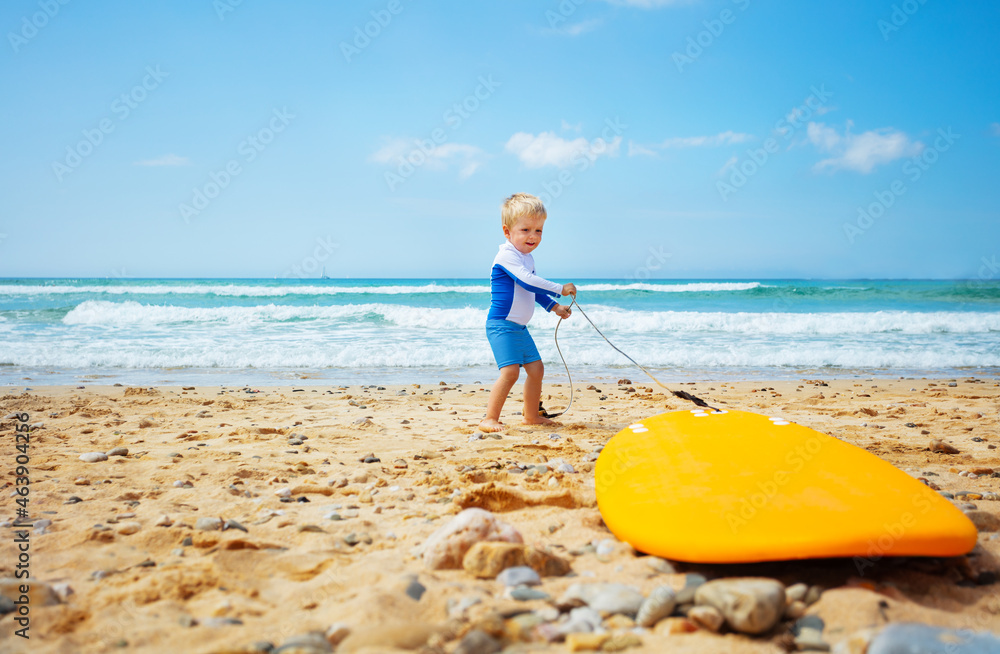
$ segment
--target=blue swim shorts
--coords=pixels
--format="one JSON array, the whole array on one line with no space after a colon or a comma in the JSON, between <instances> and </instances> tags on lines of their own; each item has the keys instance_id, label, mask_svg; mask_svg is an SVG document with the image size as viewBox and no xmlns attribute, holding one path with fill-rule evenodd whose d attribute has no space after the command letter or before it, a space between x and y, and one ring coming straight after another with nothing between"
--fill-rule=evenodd
<instances>
[{"instance_id":1,"label":"blue swim shorts","mask_svg":"<svg viewBox=\"0 0 1000 654\"><path fill-rule=\"evenodd\" d=\"M498 367L503 368L510 365L521 365L542 359L526 326L520 325L505 319L488 319L486 323L486 333Z\"/></svg>"}]
</instances>

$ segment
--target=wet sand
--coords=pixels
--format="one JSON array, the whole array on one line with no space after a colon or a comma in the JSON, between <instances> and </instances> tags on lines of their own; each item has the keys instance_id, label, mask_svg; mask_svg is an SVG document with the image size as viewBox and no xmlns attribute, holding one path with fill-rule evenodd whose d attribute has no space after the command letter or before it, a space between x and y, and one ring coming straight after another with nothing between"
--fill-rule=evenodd
<instances>
[{"instance_id":1,"label":"wet sand","mask_svg":"<svg viewBox=\"0 0 1000 654\"><path fill-rule=\"evenodd\" d=\"M557 427L519 427L520 385L516 386L502 416L509 430L500 437L469 441L485 412L489 385L431 383L380 387L261 387L256 394L237 388L38 387L0 397L0 415L27 411L30 423L45 423L31 434L29 512L33 520L52 520L30 534L31 577L50 584L61 598L44 607L37 597L30 607L30 642L15 637L13 615L0 618L0 652L249 652L257 641L280 645L293 636L343 623L354 633L353 652L368 627L388 643L403 644L393 626L412 636L424 628L436 631L423 651L452 652L462 633L525 609L540 610L547 602L504 599L498 581L476 579L462 570L427 570L416 554L426 538L465 506L484 507L521 532L525 543L559 553L571 563L575 577L545 579L541 589L557 598L572 582L611 581L634 585L647 593L660 584L681 584L687 571L711 577L751 574L826 588L807 613L822 616L826 641L835 645L859 630L902 621L1000 632L1000 594L988 575L1000 567L1000 542L995 531L982 531L974 555L950 560L886 559L860 574L849 560L813 561L747 566L674 565L675 573L658 572L622 542L597 556L593 544L613 537L603 524L595 503L592 455L619 430L642 417L689 406L633 375L631 384L579 383L574 406ZM1000 492L1000 480L989 473L970 478L959 473L1000 468L1000 385L993 379L956 378L676 384L714 404L787 418L868 450L915 476L925 476L944 491ZM633 652L780 652L788 621L763 637L713 633L667 634L660 628L644 632ZM14 418L2 420L4 481L0 578L15 574ZM546 410L559 410L569 396L566 384L545 384L542 395ZM534 474L510 470L560 459L577 471ZM79 456L124 447L129 453L88 464ZM448 602L475 596L482 601L460 614L448 611ZM1000 519L1000 502L972 497L979 509ZM533 643L525 651L567 651L566 643ZM195 528L204 517L230 522L225 530ZM957 455L929 451L931 439L950 443ZM414 576L426 590L417 601L405 593ZM396 651L383 644L366 651Z\"/></svg>"}]
</instances>

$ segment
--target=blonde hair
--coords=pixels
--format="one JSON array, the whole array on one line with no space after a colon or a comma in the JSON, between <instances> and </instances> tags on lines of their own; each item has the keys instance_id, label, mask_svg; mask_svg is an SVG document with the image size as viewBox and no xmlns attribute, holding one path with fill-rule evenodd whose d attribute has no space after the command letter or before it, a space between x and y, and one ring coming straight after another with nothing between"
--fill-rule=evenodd
<instances>
[{"instance_id":1,"label":"blonde hair","mask_svg":"<svg viewBox=\"0 0 1000 654\"><path fill-rule=\"evenodd\" d=\"M512 229L520 217L529 215L540 216L544 218L547 216L546 210L541 200L536 196L525 193L516 193L506 198L501 207L502 225Z\"/></svg>"}]
</instances>

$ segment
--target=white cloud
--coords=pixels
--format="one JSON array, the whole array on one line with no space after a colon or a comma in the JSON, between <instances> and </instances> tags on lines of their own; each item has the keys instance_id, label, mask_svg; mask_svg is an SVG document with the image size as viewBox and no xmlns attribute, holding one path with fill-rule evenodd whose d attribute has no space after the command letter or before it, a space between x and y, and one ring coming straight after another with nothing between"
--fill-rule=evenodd
<instances>
[{"instance_id":1,"label":"white cloud","mask_svg":"<svg viewBox=\"0 0 1000 654\"><path fill-rule=\"evenodd\" d=\"M852 170L863 173L869 173L877 166L905 157L918 155L923 149L923 143L911 141L905 133L889 128L882 128L857 134L850 133L852 123L848 122L843 136L834 128L821 123L810 122L807 127L808 140L821 151L834 155L817 163L814 168L818 171L829 168L834 170L841 169Z\"/></svg>"},{"instance_id":2,"label":"white cloud","mask_svg":"<svg viewBox=\"0 0 1000 654\"><path fill-rule=\"evenodd\" d=\"M628 156L647 156L656 157L658 152L636 143L630 140L628 146Z\"/></svg>"},{"instance_id":3,"label":"white cloud","mask_svg":"<svg viewBox=\"0 0 1000 654\"><path fill-rule=\"evenodd\" d=\"M629 156L641 155L650 156L655 156L659 150L698 147L713 147L738 144L754 139L753 135L744 133L738 133L731 131L727 131L711 136L677 137L668 138L659 143L643 145L631 142L629 144Z\"/></svg>"},{"instance_id":4,"label":"white cloud","mask_svg":"<svg viewBox=\"0 0 1000 654\"><path fill-rule=\"evenodd\" d=\"M554 34L573 37L583 35L596 29L603 23L603 19L592 19L566 25L562 27L546 29L545 33L550 34Z\"/></svg>"},{"instance_id":5,"label":"white cloud","mask_svg":"<svg viewBox=\"0 0 1000 654\"><path fill-rule=\"evenodd\" d=\"M184 166L191 165L190 161L187 157L183 157L173 154L168 154L160 157L148 160L133 162L133 165L142 166Z\"/></svg>"},{"instance_id":6,"label":"white cloud","mask_svg":"<svg viewBox=\"0 0 1000 654\"><path fill-rule=\"evenodd\" d=\"M407 160L413 165L426 167L433 170L445 170L453 165L457 167L460 178L464 179L474 174L487 158L485 152L476 146L457 143L446 143L427 148L429 142L410 138L387 139L381 148L369 156L369 161L382 164L402 164L401 160Z\"/></svg>"},{"instance_id":7,"label":"white cloud","mask_svg":"<svg viewBox=\"0 0 1000 654\"><path fill-rule=\"evenodd\" d=\"M996 136L1000 136L1000 123L996 122L995 122L991 124L991 130L993 135Z\"/></svg>"},{"instance_id":8,"label":"white cloud","mask_svg":"<svg viewBox=\"0 0 1000 654\"><path fill-rule=\"evenodd\" d=\"M571 130L577 133L581 133L583 123L581 122L573 125L564 119L562 119L561 124L561 129L565 131L566 130Z\"/></svg>"},{"instance_id":9,"label":"white cloud","mask_svg":"<svg viewBox=\"0 0 1000 654\"><path fill-rule=\"evenodd\" d=\"M610 143L601 138L590 141L582 137L571 140L567 140L551 132L543 132L536 136L525 132L520 132L513 135L505 145L505 151L516 155L528 168L538 168L551 165L562 168L570 166L581 156L586 156L592 160L602 156L617 156L622 140L622 136L616 136Z\"/></svg>"}]
</instances>

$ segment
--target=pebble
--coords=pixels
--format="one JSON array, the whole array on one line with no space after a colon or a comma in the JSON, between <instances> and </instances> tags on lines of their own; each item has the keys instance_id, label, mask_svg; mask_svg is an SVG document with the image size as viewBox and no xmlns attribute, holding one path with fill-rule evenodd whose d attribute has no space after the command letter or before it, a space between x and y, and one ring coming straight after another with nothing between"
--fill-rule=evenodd
<instances>
[{"instance_id":1,"label":"pebble","mask_svg":"<svg viewBox=\"0 0 1000 654\"><path fill-rule=\"evenodd\" d=\"M662 574L675 574L676 570L672 564L666 560L655 556L648 556L645 560L646 564L655 571Z\"/></svg>"},{"instance_id":2,"label":"pebble","mask_svg":"<svg viewBox=\"0 0 1000 654\"><path fill-rule=\"evenodd\" d=\"M633 647L638 647L642 645L642 641L638 635L634 633L618 633L613 635L602 645L601 650L607 652L614 652L621 651Z\"/></svg>"},{"instance_id":3,"label":"pebble","mask_svg":"<svg viewBox=\"0 0 1000 654\"><path fill-rule=\"evenodd\" d=\"M601 649L605 642L609 640L611 635L607 633L571 633L566 636L565 641L569 652L590 651L595 651Z\"/></svg>"},{"instance_id":4,"label":"pebble","mask_svg":"<svg viewBox=\"0 0 1000 654\"><path fill-rule=\"evenodd\" d=\"M453 654L495 654L499 652L503 649L501 642L495 639L485 632L479 629L473 629L464 636L455 650Z\"/></svg>"},{"instance_id":5,"label":"pebble","mask_svg":"<svg viewBox=\"0 0 1000 654\"><path fill-rule=\"evenodd\" d=\"M92 463L109 460L107 454L100 452L91 452L80 455L79 460L89 463Z\"/></svg>"},{"instance_id":6,"label":"pebble","mask_svg":"<svg viewBox=\"0 0 1000 654\"><path fill-rule=\"evenodd\" d=\"M831 646L822 639L822 632L825 625L823 621L819 616L812 615L803 617L797 620L792 629L792 633L794 637L794 641L799 651L830 651Z\"/></svg>"},{"instance_id":7,"label":"pebble","mask_svg":"<svg viewBox=\"0 0 1000 654\"><path fill-rule=\"evenodd\" d=\"M990 632L975 632L968 630L954 630L913 623L895 623L887 626L873 638L867 650L867 654L1000 654L1000 638Z\"/></svg>"},{"instance_id":8,"label":"pebble","mask_svg":"<svg viewBox=\"0 0 1000 654\"><path fill-rule=\"evenodd\" d=\"M48 519L42 519L34 522L33 527L33 532L40 535L48 533L48 527L53 524L52 520Z\"/></svg>"},{"instance_id":9,"label":"pebble","mask_svg":"<svg viewBox=\"0 0 1000 654\"><path fill-rule=\"evenodd\" d=\"M565 462L563 462L558 464L555 470L558 472L572 474L577 472L572 465Z\"/></svg>"},{"instance_id":10,"label":"pebble","mask_svg":"<svg viewBox=\"0 0 1000 654\"><path fill-rule=\"evenodd\" d=\"M558 625L559 632L563 634L580 633L588 633L602 628L602 617L596 610L587 606L572 609L569 612Z\"/></svg>"},{"instance_id":11,"label":"pebble","mask_svg":"<svg viewBox=\"0 0 1000 654\"><path fill-rule=\"evenodd\" d=\"M636 623L642 627L651 628L658 622L671 614L676 606L676 595L673 589L667 586L658 586L650 594L641 604L636 617Z\"/></svg>"},{"instance_id":12,"label":"pebble","mask_svg":"<svg viewBox=\"0 0 1000 654\"><path fill-rule=\"evenodd\" d=\"M67 500L63 503L66 504L73 504L78 503L84 501L79 497L74 495L67 498Z\"/></svg>"},{"instance_id":13,"label":"pebble","mask_svg":"<svg viewBox=\"0 0 1000 654\"><path fill-rule=\"evenodd\" d=\"M785 608L785 588L781 583L773 579L759 578L730 578L710 581L700 586L695 593L696 604L712 606L720 611L731 628L742 633L759 634L769 630L780 620Z\"/></svg>"},{"instance_id":14,"label":"pebble","mask_svg":"<svg viewBox=\"0 0 1000 654\"><path fill-rule=\"evenodd\" d=\"M804 601L798 600L787 602L787 596L786 599L786 606L784 616L787 619L796 620L804 616L808 607Z\"/></svg>"},{"instance_id":15,"label":"pebble","mask_svg":"<svg viewBox=\"0 0 1000 654\"><path fill-rule=\"evenodd\" d=\"M671 635L689 633L697 631L698 627L693 624L686 617L668 617L657 624L655 633L659 635Z\"/></svg>"},{"instance_id":16,"label":"pebble","mask_svg":"<svg viewBox=\"0 0 1000 654\"><path fill-rule=\"evenodd\" d=\"M108 457L114 456L118 456L122 457L127 456L129 452L128 448L119 446L112 449L106 452Z\"/></svg>"},{"instance_id":17,"label":"pebble","mask_svg":"<svg viewBox=\"0 0 1000 654\"><path fill-rule=\"evenodd\" d=\"M517 601L548 600L552 597L546 592L526 586L515 586L507 589L506 596Z\"/></svg>"},{"instance_id":18,"label":"pebble","mask_svg":"<svg viewBox=\"0 0 1000 654\"><path fill-rule=\"evenodd\" d=\"M713 632L719 631L725 619L721 612L713 606L703 605L692 607L687 614L687 619L700 628Z\"/></svg>"},{"instance_id":19,"label":"pebble","mask_svg":"<svg viewBox=\"0 0 1000 654\"><path fill-rule=\"evenodd\" d=\"M481 542L472 546L463 558L462 566L466 572L478 578L495 578L505 569L518 566L528 566L541 576L564 576L572 570L568 562L556 556L523 544L499 542Z\"/></svg>"},{"instance_id":20,"label":"pebble","mask_svg":"<svg viewBox=\"0 0 1000 654\"><path fill-rule=\"evenodd\" d=\"M425 566L432 570L461 568L467 552L477 543L497 541L511 543L523 543L523 537L513 526L498 519L490 512L479 508L469 508L464 510L432 534L424 543L422 555Z\"/></svg>"},{"instance_id":21,"label":"pebble","mask_svg":"<svg viewBox=\"0 0 1000 654\"><path fill-rule=\"evenodd\" d=\"M248 530L241 524L235 520L228 519L223 522L222 528L223 530L234 529L240 530L244 532L248 533Z\"/></svg>"},{"instance_id":22,"label":"pebble","mask_svg":"<svg viewBox=\"0 0 1000 654\"><path fill-rule=\"evenodd\" d=\"M407 586L404 593L418 602L426 591L426 587L416 579L412 579Z\"/></svg>"},{"instance_id":23,"label":"pebble","mask_svg":"<svg viewBox=\"0 0 1000 654\"><path fill-rule=\"evenodd\" d=\"M167 515L163 514L154 522L154 526L168 527L172 526L173 522L171 518Z\"/></svg>"},{"instance_id":24,"label":"pebble","mask_svg":"<svg viewBox=\"0 0 1000 654\"><path fill-rule=\"evenodd\" d=\"M173 486L179 488L193 488L193 484L189 481L185 480L178 480L173 482Z\"/></svg>"},{"instance_id":25,"label":"pebble","mask_svg":"<svg viewBox=\"0 0 1000 654\"><path fill-rule=\"evenodd\" d=\"M324 635L328 642L335 647L349 635L351 630L347 624L338 622L331 625L326 631Z\"/></svg>"},{"instance_id":26,"label":"pebble","mask_svg":"<svg viewBox=\"0 0 1000 654\"><path fill-rule=\"evenodd\" d=\"M314 631L316 632L309 632L291 637L280 646L272 651L272 654L323 654L330 653L334 651L332 647L325 637L322 632Z\"/></svg>"},{"instance_id":27,"label":"pebble","mask_svg":"<svg viewBox=\"0 0 1000 654\"><path fill-rule=\"evenodd\" d=\"M595 544L595 554L599 560L606 562L616 549L617 542L612 539L602 539Z\"/></svg>"},{"instance_id":28,"label":"pebble","mask_svg":"<svg viewBox=\"0 0 1000 654\"><path fill-rule=\"evenodd\" d=\"M393 467L396 469L407 469L408 465L406 461L400 458L393 461Z\"/></svg>"},{"instance_id":29,"label":"pebble","mask_svg":"<svg viewBox=\"0 0 1000 654\"><path fill-rule=\"evenodd\" d=\"M221 529L223 522L219 517L201 517L196 520L195 529L207 531L215 531Z\"/></svg>"},{"instance_id":30,"label":"pebble","mask_svg":"<svg viewBox=\"0 0 1000 654\"><path fill-rule=\"evenodd\" d=\"M132 521L119 524L117 532L124 535L130 535L138 532L141 528L141 524L137 522Z\"/></svg>"},{"instance_id":31,"label":"pebble","mask_svg":"<svg viewBox=\"0 0 1000 654\"><path fill-rule=\"evenodd\" d=\"M574 584L569 587L560 600L558 604L566 605L579 601L598 612L607 615L619 613L631 616L635 616L641 607L645 599L639 590L634 587L622 584L597 582L586 584Z\"/></svg>"},{"instance_id":32,"label":"pebble","mask_svg":"<svg viewBox=\"0 0 1000 654\"><path fill-rule=\"evenodd\" d=\"M929 447L930 451L948 454L956 454L961 452L957 448L949 444L939 440L931 440Z\"/></svg>"},{"instance_id":33,"label":"pebble","mask_svg":"<svg viewBox=\"0 0 1000 654\"><path fill-rule=\"evenodd\" d=\"M532 586L541 584L541 578L535 570L527 566L516 566L507 568L497 575L496 580L507 587L525 585Z\"/></svg>"},{"instance_id":34,"label":"pebble","mask_svg":"<svg viewBox=\"0 0 1000 654\"><path fill-rule=\"evenodd\" d=\"M786 588L785 591L786 603L789 604L796 601L804 601L809 588L807 584L801 583L796 583Z\"/></svg>"},{"instance_id":35,"label":"pebble","mask_svg":"<svg viewBox=\"0 0 1000 654\"><path fill-rule=\"evenodd\" d=\"M241 619L229 617L210 617L200 621L198 624L206 627L210 627L214 628L226 626L239 625L243 624Z\"/></svg>"},{"instance_id":36,"label":"pebble","mask_svg":"<svg viewBox=\"0 0 1000 654\"><path fill-rule=\"evenodd\" d=\"M447 610L449 618L456 619L463 619L467 610L473 606L482 603L481 598L474 596L467 596L459 600L449 599L447 603Z\"/></svg>"}]
</instances>

